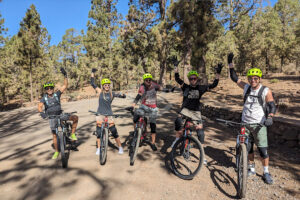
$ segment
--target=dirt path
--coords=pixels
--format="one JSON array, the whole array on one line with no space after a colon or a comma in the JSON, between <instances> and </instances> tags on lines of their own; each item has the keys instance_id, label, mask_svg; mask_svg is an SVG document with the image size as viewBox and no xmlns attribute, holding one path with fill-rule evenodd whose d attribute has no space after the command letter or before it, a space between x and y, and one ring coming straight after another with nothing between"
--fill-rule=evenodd
<instances>
[{"instance_id":1,"label":"dirt path","mask_svg":"<svg viewBox=\"0 0 300 200\"><path fill-rule=\"evenodd\" d=\"M127 146L123 155L119 155L116 149L109 148L108 160L105 166L100 166L95 151L95 137L91 134L95 129L94 116L88 113L89 109L96 110L98 104L96 99L66 103L62 105L66 112L76 110L80 118L78 129L78 136L80 143L78 152L71 152L68 169L62 169L59 161L50 160L53 152L51 145L51 136L49 131L48 122L40 118L35 108L29 108L0 113L0 199L10 200L21 199L44 199L69 200L82 199L88 200L99 199L146 199L186 199L236 199L236 176L234 170L234 153L235 138L228 129L207 120L205 151L207 155L208 165L203 167L198 175L192 181L184 181L175 176L168 168L167 156L173 139L173 122L176 116L175 107L181 99L178 93L171 94L160 94L159 105L163 114L158 121L158 135L157 139L158 151L153 153L149 146L142 147L134 166L130 167ZM265 185L261 179L262 170L257 161L257 169L258 175L248 181L248 199L295 199L300 198L300 184L299 150L286 149L282 147L272 147L270 172L274 175L275 184L271 186ZM127 112L127 117L116 120L118 131L121 137L123 143L132 129L132 120ZM131 99L114 99L114 107L115 113L125 114L123 107L130 105Z\"/></svg>"}]
</instances>

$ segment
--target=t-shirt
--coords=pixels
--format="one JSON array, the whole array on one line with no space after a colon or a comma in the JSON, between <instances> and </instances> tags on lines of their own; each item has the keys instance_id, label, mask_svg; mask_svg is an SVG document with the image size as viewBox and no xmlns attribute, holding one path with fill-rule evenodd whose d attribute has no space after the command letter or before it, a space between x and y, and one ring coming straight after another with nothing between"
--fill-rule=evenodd
<instances>
[{"instance_id":1,"label":"t-shirt","mask_svg":"<svg viewBox=\"0 0 300 200\"><path fill-rule=\"evenodd\" d=\"M250 93L248 97L245 102L243 109L242 116L242 122L247 123L261 123L263 124L265 120L266 120L265 115L263 108L259 103L258 98L252 96L258 96L258 92L262 86L261 84L260 87L258 89L254 90L251 88ZM265 98L269 90L270 89L266 87L263 91L262 94L263 106L265 107L266 105ZM244 94L245 96L246 92L250 86L249 84L246 84L244 88Z\"/></svg>"},{"instance_id":2,"label":"t-shirt","mask_svg":"<svg viewBox=\"0 0 300 200\"><path fill-rule=\"evenodd\" d=\"M113 115L112 108L111 109L111 104L114 98L115 97L119 97L122 95L119 93L114 93L116 92L109 93L111 92L105 93L106 92L101 92L99 96L99 104L97 112L101 114L102 115Z\"/></svg>"},{"instance_id":3,"label":"t-shirt","mask_svg":"<svg viewBox=\"0 0 300 200\"><path fill-rule=\"evenodd\" d=\"M52 97L46 94L45 93L44 97L39 101L44 104L45 108L45 110L46 114L51 115L57 115L61 114L61 107L60 100L62 92L59 89L58 91L54 93ZM45 97L47 97L48 104L46 104L46 100ZM56 93L56 98L55 96Z\"/></svg>"},{"instance_id":4,"label":"t-shirt","mask_svg":"<svg viewBox=\"0 0 300 200\"><path fill-rule=\"evenodd\" d=\"M142 104L147 106L151 108L156 108L157 106L157 92L160 88L159 84L152 82L150 87L148 89L143 83L140 87L138 91L138 93L142 95L142 99L141 102Z\"/></svg>"},{"instance_id":5,"label":"t-shirt","mask_svg":"<svg viewBox=\"0 0 300 200\"><path fill-rule=\"evenodd\" d=\"M181 109L186 108L193 111L200 111L200 100L203 94L209 90L215 88L218 84L218 79L215 79L213 83L212 84L204 85L200 85L192 86L184 83L184 81L179 77L179 73L175 73L175 79L178 84L182 85L183 97L183 102L181 108Z\"/></svg>"},{"instance_id":6,"label":"t-shirt","mask_svg":"<svg viewBox=\"0 0 300 200\"><path fill-rule=\"evenodd\" d=\"M181 109L182 108L186 108L190 110L196 111L200 111L200 100L203 94L208 91L208 85L197 85L194 87L190 85L188 85L184 83L182 87L183 95L183 101Z\"/></svg>"}]
</instances>

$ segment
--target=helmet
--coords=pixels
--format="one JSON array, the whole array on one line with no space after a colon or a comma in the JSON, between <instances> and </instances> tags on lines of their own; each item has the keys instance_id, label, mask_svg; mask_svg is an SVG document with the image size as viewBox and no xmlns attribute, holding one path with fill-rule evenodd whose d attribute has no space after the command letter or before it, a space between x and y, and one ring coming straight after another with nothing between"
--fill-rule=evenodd
<instances>
[{"instance_id":1,"label":"helmet","mask_svg":"<svg viewBox=\"0 0 300 200\"><path fill-rule=\"evenodd\" d=\"M199 76L197 72L198 71L190 71L187 76L188 78L193 75L197 76L198 78Z\"/></svg>"},{"instance_id":2,"label":"helmet","mask_svg":"<svg viewBox=\"0 0 300 200\"><path fill-rule=\"evenodd\" d=\"M247 76L247 77L252 76L257 76L262 77L262 71L258 68L253 68L249 70L248 69Z\"/></svg>"},{"instance_id":3,"label":"helmet","mask_svg":"<svg viewBox=\"0 0 300 200\"><path fill-rule=\"evenodd\" d=\"M151 74L149 73L147 73L143 75L143 80L150 78L151 80L153 78Z\"/></svg>"},{"instance_id":4,"label":"helmet","mask_svg":"<svg viewBox=\"0 0 300 200\"><path fill-rule=\"evenodd\" d=\"M48 82L44 84L43 87L43 88L50 87L54 87L54 84L52 82Z\"/></svg>"},{"instance_id":5,"label":"helmet","mask_svg":"<svg viewBox=\"0 0 300 200\"><path fill-rule=\"evenodd\" d=\"M107 84L110 84L111 82L109 79L105 78L103 80L102 78L101 85Z\"/></svg>"}]
</instances>

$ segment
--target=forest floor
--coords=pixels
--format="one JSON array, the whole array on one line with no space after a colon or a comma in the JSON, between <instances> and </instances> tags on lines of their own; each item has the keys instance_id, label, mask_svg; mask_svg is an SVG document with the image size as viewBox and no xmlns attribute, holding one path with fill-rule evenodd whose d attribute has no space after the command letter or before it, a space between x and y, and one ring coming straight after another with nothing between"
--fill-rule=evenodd
<instances>
[{"instance_id":1,"label":"forest floor","mask_svg":"<svg viewBox=\"0 0 300 200\"><path fill-rule=\"evenodd\" d=\"M112 139L111 140L114 146L109 148L107 163L103 166L99 165L98 158L95 154L95 136L91 135L95 128L95 117L88 112L88 110L96 110L98 105L98 98L85 99L72 102L63 103L62 107L66 112L77 111L80 119L77 131L79 141L78 152L71 151L67 169L62 169L60 161L50 160L54 150L51 147L52 139L47 121L39 117L36 107L21 108L5 112L0 112L0 183L1 199L9 200L22 199L69 199L73 200L80 199L110 199L114 200L125 199L150 200L157 199L187 199L237 199L237 177L234 169L235 137L229 129L209 120L205 121L205 151L208 165L204 166L193 180L187 181L180 179L169 170L168 154L171 150L170 146L174 138L174 123L182 96L179 92L171 93L160 93L158 101L161 115L158 120L157 131L157 141L158 151L153 152L148 145L141 147L134 166L129 165L128 149L126 143L129 133L133 129L131 116L123 108L130 105L136 93L128 91L126 99L115 99L113 103L113 111L126 116L115 121L125 151L123 155L119 155ZM291 149L280 145L270 147L270 171L274 179L274 185L266 185L262 179L262 168L256 156L256 167L257 175L248 179L247 195L246 199L300 199L300 149ZM221 80L219 87L227 88L232 87L232 83L224 84L225 80ZM209 102L207 98L214 93L203 95L203 103ZM296 90L287 92L286 95L295 95L299 95ZM284 81L279 80L277 89L271 85L270 86L275 92ZM241 89L235 92L230 92L230 95L237 95L241 93ZM297 88L298 80L289 80ZM222 90L216 90L215 93L221 93Z\"/></svg>"}]
</instances>

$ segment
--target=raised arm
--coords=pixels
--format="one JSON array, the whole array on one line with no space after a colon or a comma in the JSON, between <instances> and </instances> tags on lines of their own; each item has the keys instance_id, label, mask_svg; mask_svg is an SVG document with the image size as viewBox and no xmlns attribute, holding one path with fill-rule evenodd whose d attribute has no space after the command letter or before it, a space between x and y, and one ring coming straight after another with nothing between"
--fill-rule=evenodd
<instances>
[{"instance_id":1,"label":"raised arm","mask_svg":"<svg viewBox=\"0 0 300 200\"><path fill-rule=\"evenodd\" d=\"M228 56L228 64L230 72L230 76L232 80L232 81L236 82L239 87L243 89L244 89L244 88L246 84L246 83L239 79L234 69L234 66L232 62L234 56L233 53L230 53Z\"/></svg>"},{"instance_id":2,"label":"raised arm","mask_svg":"<svg viewBox=\"0 0 300 200\"><path fill-rule=\"evenodd\" d=\"M64 84L60 90L62 93L66 90L68 86L68 82L67 73L64 68L61 67L60 70L61 72L64 76Z\"/></svg>"},{"instance_id":3,"label":"raised arm","mask_svg":"<svg viewBox=\"0 0 300 200\"><path fill-rule=\"evenodd\" d=\"M181 86L183 86L184 82L182 79L181 80L178 72L178 68L177 67L174 69L175 75L175 81Z\"/></svg>"},{"instance_id":4,"label":"raised arm","mask_svg":"<svg viewBox=\"0 0 300 200\"><path fill-rule=\"evenodd\" d=\"M213 83L208 85L208 89L212 89L216 87L217 87L219 80L220 76L223 66L223 64L221 63L219 63L216 69L216 76L213 82Z\"/></svg>"},{"instance_id":5,"label":"raised arm","mask_svg":"<svg viewBox=\"0 0 300 200\"><path fill-rule=\"evenodd\" d=\"M95 83L94 73L98 70L94 68L92 70L90 81L91 85L96 91L97 92L100 94L101 93L101 89L98 87L97 86Z\"/></svg>"}]
</instances>

